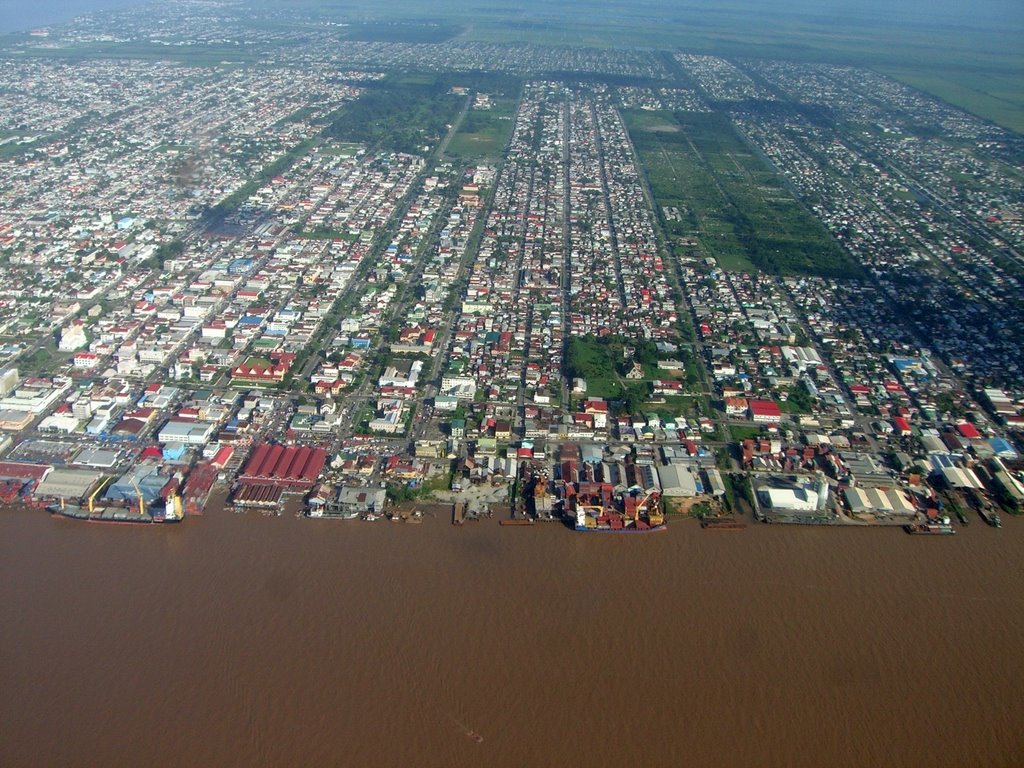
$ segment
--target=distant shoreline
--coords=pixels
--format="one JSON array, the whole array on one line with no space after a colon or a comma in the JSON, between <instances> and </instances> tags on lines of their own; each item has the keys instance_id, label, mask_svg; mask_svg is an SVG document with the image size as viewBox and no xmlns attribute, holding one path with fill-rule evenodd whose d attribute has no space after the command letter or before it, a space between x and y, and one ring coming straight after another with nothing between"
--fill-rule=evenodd
<instances>
[{"instance_id":1,"label":"distant shoreline","mask_svg":"<svg viewBox=\"0 0 1024 768\"><path fill-rule=\"evenodd\" d=\"M27 7L24 3L13 0L1 0L0 8L0 35L26 33L36 28L64 24L83 14L130 7L144 4L135 0L71 0L71 2L56 2L52 0L45 0L34 2Z\"/></svg>"}]
</instances>

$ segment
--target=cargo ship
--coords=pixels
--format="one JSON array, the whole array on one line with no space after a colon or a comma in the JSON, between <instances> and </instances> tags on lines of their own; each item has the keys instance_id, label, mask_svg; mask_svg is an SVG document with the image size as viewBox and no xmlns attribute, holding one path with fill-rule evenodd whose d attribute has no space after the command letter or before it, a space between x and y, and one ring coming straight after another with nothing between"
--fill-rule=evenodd
<instances>
[{"instance_id":1,"label":"cargo ship","mask_svg":"<svg viewBox=\"0 0 1024 768\"><path fill-rule=\"evenodd\" d=\"M629 533L648 533L666 531L665 523L652 524L643 520L631 520L618 513L612 513L608 515L595 517L587 516L582 522L578 520L574 530L582 532Z\"/></svg>"},{"instance_id":2,"label":"cargo ship","mask_svg":"<svg viewBox=\"0 0 1024 768\"><path fill-rule=\"evenodd\" d=\"M183 517L181 497L175 492L168 496L165 506L157 511L148 509L141 491L135 486L138 494L137 505L125 506L118 505L104 506L95 505L94 500L105 484L101 483L88 498L85 506L66 503L63 499L58 503L47 506L47 510L53 514L73 519L94 522L126 524L159 524L180 522Z\"/></svg>"},{"instance_id":3,"label":"cargo ship","mask_svg":"<svg viewBox=\"0 0 1024 768\"><path fill-rule=\"evenodd\" d=\"M111 506L107 507L95 506L91 508L66 503L47 505L47 510L57 516L90 522L130 524L154 524L177 523L183 519L180 513L175 513L171 510L164 512L151 513L147 511L141 513L133 508L118 506Z\"/></svg>"}]
</instances>

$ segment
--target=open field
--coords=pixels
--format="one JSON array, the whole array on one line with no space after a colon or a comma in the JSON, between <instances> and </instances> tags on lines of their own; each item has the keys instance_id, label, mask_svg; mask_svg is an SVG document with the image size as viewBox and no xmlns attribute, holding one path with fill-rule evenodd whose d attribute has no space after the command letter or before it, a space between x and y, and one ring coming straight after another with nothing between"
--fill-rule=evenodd
<instances>
[{"instance_id":1,"label":"open field","mask_svg":"<svg viewBox=\"0 0 1024 768\"><path fill-rule=\"evenodd\" d=\"M532 1L513 7L450 0L431 6L427 16L421 4L408 0L382 3L363 0L338 5L324 0L297 0L285 10L269 0L258 0L244 26L259 32L290 32L297 38L330 25L340 40L390 44L502 43L568 47L645 49L653 52L679 50L730 57L741 56L871 67L1010 129L1024 132L1024 14L1007 4L952 14L939 9L915 16L898 5L869 8L825 7L797 0L766 9L748 0L721 3L699 2L681 5L663 0L647 0L625 6L598 0L585 0L570 7ZM144 40L25 47L3 55L67 58L131 58L179 61L198 66L254 64L259 56L250 45L198 44L166 45ZM18 44L26 35L7 35L5 40Z\"/></svg>"},{"instance_id":2,"label":"open field","mask_svg":"<svg viewBox=\"0 0 1024 768\"><path fill-rule=\"evenodd\" d=\"M621 378L616 369L622 364L621 347L613 350L608 344L603 344L593 337L570 339L568 361L573 376L583 377L587 383L587 395L591 397L612 398L620 396L623 390Z\"/></svg>"},{"instance_id":3,"label":"open field","mask_svg":"<svg viewBox=\"0 0 1024 768\"><path fill-rule=\"evenodd\" d=\"M603 48L632 47L656 50L679 50L723 56L760 57L872 67L1010 129L1024 132L1024 13L995 13L992 8L975 10L963 19L937 10L916 18L898 5L873 8L825 8L809 3L791 2L766 9L746 0L736 2L675 4L662 0L647 0L625 6L592 0L566 7L531 1L516 7L491 7L455 0L430 7L430 19L422 19L422 7L409 0L401 0L385 5L359 1L343 7L363 19L404 18L402 25L370 25L347 33L353 39L425 39L454 39L467 41ZM301 4L329 18L339 12L322 0L308 0ZM424 28L418 32L409 31L417 22Z\"/></svg>"},{"instance_id":4,"label":"open field","mask_svg":"<svg viewBox=\"0 0 1024 768\"><path fill-rule=\"evenodd\" d=\"M645 170L655 200L660 210L665 232L670 241L696 236L704 253L716 258L724 268L736 270L753 270L753 265L749 260L731 225L722 218L727 201L715 184L713 176L701 162L680 129L673 133L662 130L665 121L675 122L670 113L649 113L631 111L624 113L631 136ZM666 215L667 210L678 210L678 216Z\"/></svg>"},{"instance_id":5,"label":"open field","mask_svg":"<svg viewBox=\"0 0 1024 768\"><path fill-rule=\"evenodd\" d=\"M696 237L705 253L715 257L724 269L738 270L757 269L780 274L850 275L856 271L823 227L795 200L772 170L744 144L724 116L711 114L628 113L626 119L662 215L666 234L671 238ZM673 119L679 130L675 132L664 129L666 120Z\"/></svg>"},{"instance_id":6,"label":"open field","mask_svg":"<svg viewBox=\"0 0 1024 768\"><path fill-rule=\"evenodd\" d=\"M466 160L485 160L496 161L500 159L509 140L513 126L516 104L516 99L509 97L494 99L491 110L470 110L448 146L446 154Z\"/></svg>"},{"instance_id":7,"label":"open field","mask_svg":"<svg viewBox=\"0 0 1024 768\"><path fill-rule=\"evenodd\" d=\"M911 86L1011 130L1024 134L1024 72L1009 73L952 69L922 70L900 67L888 68L883 66L879 71Z\"/></svg>"}]
</instances>

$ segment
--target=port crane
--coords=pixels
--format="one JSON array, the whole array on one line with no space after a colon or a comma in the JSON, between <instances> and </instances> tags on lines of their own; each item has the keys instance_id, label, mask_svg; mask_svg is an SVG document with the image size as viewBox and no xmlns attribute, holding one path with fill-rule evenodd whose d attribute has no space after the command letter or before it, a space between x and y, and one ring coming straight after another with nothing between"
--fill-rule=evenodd
<instances>
[{"instance_id":1,"label":"port crane","mask_svg":"<svg viewBox=\"0 0 1024 768\"><path fill-rule=\"evenodd\" d=\"M101 480L101 481L87 498L87 508L90 516L94 513L95 505L95 499L106 486L108 482L109 478Z\"/></svg>"},{"instance_id":2,"label":"port crane","mask_svg":"<svg viewBox=\"0 0 1024 768\"><path fill-rule=\"evenodd\" d=\"M144 517L146 514L146 510L145 501L141 490L135 479L131 478L130 484L137 494L138 512L140 517Z\"/></svg>"},{"instance_id":3,"label":"port crane","mask_svg":"<svg viewBox=\"0 0 1024 768\"><path fill-rule=\"evenodd\" d=\"M638 520L642 514L646 514L648 521L653 525L658 525L664 522L664 518L660 510L660 495L658 491L650 491L636 507L636 512L634 517L634 521Z\"/></svg>"},{"instance_id":4,"label":"port crane","mask_svg":"<svg viewBox=\"0 0 1024 768\"><path fill-rule=\"evenodd\" d=\"M597 520L608 514L611 498L611 488L604 485L581 484L575 496L576 511L578 524L593 527Z\"/></svg>"}]
</instances>

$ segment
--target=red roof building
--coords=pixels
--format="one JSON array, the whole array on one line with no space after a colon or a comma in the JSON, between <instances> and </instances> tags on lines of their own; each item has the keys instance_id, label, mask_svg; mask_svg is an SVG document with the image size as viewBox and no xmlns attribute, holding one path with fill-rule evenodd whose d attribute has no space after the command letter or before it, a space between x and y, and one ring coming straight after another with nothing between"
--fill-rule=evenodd
<instances>
[{"instance_id":1,"label":"red roof building","mask_svg":"<svg viewBox=\"0 0 1024 768\"><path fill-rule=\"evenodd\" d=\"M980 439L982 437L979 431L971 424L967 422L964 422L957 425L956 428L960 435L967 439L973 440Z\"/></svg>"},{"instance_id":2,"label":"red roof building","mask_svg":"<svg viewBox=\"0 0 1024 768\"><path fill-rule=\"evenodd\" d=\"M893 420L893 424L896 431L900 436L910 436L912 433L909 422L905 418L897 416Z\"/></svg>"},{"instance_id":3,"label":"red roof building","mask_svg":"<svg viewBox=\"0 0 1024 768\"><path fill-rule=\"evenodd\" d=\"M227 445L225 445L220 447L214 457L210 462L211 465L221 469L230 461L234 453L234 447Z\"/></svg>"},{"instance_id":4,"label":"red roof building","mask_svg":"<svg viewBox=\"0 0 1024 768\"><path fill-rule=\"evenodd\" d=\"M746 398L740 397L726 397L724 400L725 410L728 415L741 415L749 410L750 404Z\"/></svg>"},{"instance_id":5,"label":"red roof building","mask_svg":"<svg viewBox=\"0 0 1024 768\"><path fill-rule=\"evenodd\" d=\"M271 445L263 443L257 446L240 476L241 481L251 484L270 484L290 488L303 489L312 487L318 478L326 462L327 454L323 449L304 446L293 446Z\"/></svg>"},{"instance_id":6,"label":"red roof building","mask_svg":"<svg viewBox=\"0 0 1024 768\"><path fill-rule=\"evenodd\" d=\"M0 478L4 479L33 480L40 483L53 468L49 465L40 465L16 462L0 462Z\"/></svg>"},{"instance_id":7,"label":"red roof building","mask_svg":"<svg viewBox=\"0 0 1024 768\"><path fill-rule=\"evenodd\" d=\"M283 380L295 357L292 353L275 352L271 354L269 364L262 361L248 361L232 369L231 374L232 380L260 383L279 383Z\"/></svg>"},{"instance_id":8,"label":"red roof building","mask_svg":"<svg viewBox=\"0 0 1024 768\"><path fill-rule=\"evenodd\" d=\"M782 416L780 406L773 401L761 400L749 400L749 415L752 420L759 423L780 423Z\"/></svg>"},{"instance_id":9,"label":"red roof building","mask_svg":"<svg viewBox=\"0 0 1024 768\"><path fill-rule=\"evenodd\" d=\"M77 352L73 358L73 364L75 368L82 369L92 369L99 363L99 356L96 354L88 352Z\"/></svg>"}]
</instances>

